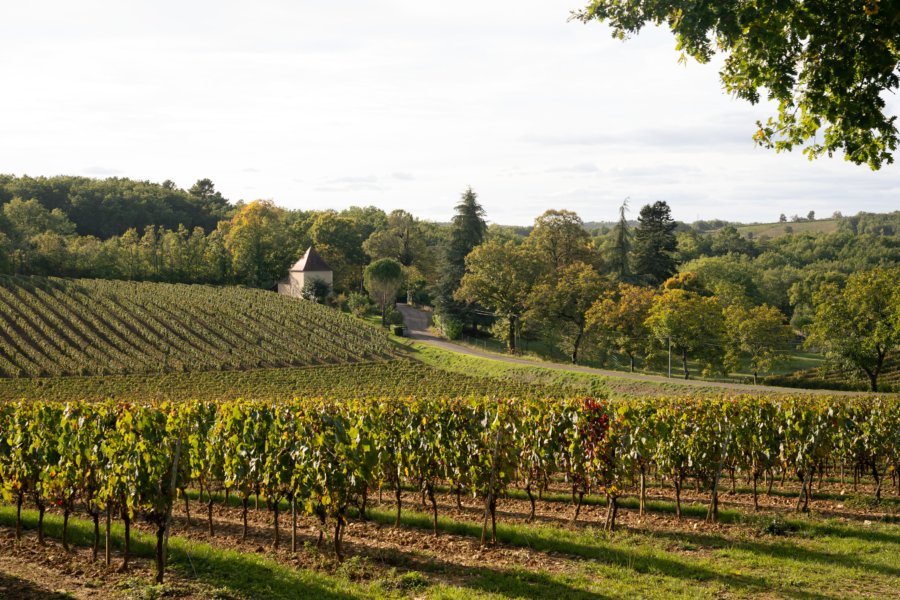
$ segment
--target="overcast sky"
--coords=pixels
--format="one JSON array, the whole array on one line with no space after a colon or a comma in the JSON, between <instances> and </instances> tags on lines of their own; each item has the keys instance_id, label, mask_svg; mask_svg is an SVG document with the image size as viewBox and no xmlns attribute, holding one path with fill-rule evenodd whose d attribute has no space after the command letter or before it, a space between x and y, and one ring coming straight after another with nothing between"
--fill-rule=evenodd
<instances>
[{"instance_id":1,"label":"overcast sky","mask_svg":"<svg viewBox=\"0 0 900 600\"><path fill-rule=\"evenodd\" d=\"M652 29L625 43L611 39L605 26L567 22L569 13L587 0L376 1L80 1L6 2L0 14L0 172L33 175L121 176L156 181L171 179L184 188L206 176L231 200L269 198L288 208L318 209L365 205L405 209L425 219L446 220L464 187L473 186L494 223L527 224L549 207L576 210L585 221L613 219L623 198L630 197L633 208L658 199L669 202L677 219L719 218L772 222L781 213L884 211L900 209L900 166L890 165L876 173L838 158L810 163L802 154L780 155L753 146L754 122L770 111L730 98L722 92L715 65L679 64L671 33Z\"/></svg>"}]
</instances>

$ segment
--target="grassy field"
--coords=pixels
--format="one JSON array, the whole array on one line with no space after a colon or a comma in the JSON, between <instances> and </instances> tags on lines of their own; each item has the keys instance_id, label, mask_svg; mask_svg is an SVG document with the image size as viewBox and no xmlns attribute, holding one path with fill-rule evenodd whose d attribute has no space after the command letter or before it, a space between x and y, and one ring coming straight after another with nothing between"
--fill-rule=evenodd
<instances>
[{"instance_id":1,"label":"grassy field","mask_svg":"<svg viewBox=\"0 0 900 600\"><path fill-rule=\"evenodd\" d=\"M824 233L831 233L837 230L839 219L820 219L822 220L780 223L782 222L758 224L742 225L737 227L738 233L746 237L748 234L752 234L755 238L763 237L776 238L788 233L787 226L794 233L809 233L813 234Z\"/></svg>"}]
</instances>

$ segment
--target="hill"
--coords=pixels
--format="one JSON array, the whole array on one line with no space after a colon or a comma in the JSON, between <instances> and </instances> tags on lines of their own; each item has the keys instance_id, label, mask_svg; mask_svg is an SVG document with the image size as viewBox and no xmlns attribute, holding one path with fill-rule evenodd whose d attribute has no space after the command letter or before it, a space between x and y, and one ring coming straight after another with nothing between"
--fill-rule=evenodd
<instances>
[{"instance_id":1,"label":"hill","mask_svg":"<svg viewBox=\"0 0 900 600\"><path fill-rule=\"evenodd\" d=\"M398 356L386 335L376 328L327 307L261 290L233 287L98 280L75 280L35 277L0 277L0 377L24 377L214 371L348 363L384 360Z\"/></svg>"},{"instance_id":2,"label":"hill","mask_svg":"<svg viewBox=\"0 0 900 600\"><path fill-rule=\"evenodd\" d=\"M757 238L761 237L776 238L789 233L807 233L814 234L831 233L837 231L840 219L823 219L819 220L791 222L781 222L743 225L735 227L739 234L745 237L751 236Z\"/></svg>"}]
</instances>

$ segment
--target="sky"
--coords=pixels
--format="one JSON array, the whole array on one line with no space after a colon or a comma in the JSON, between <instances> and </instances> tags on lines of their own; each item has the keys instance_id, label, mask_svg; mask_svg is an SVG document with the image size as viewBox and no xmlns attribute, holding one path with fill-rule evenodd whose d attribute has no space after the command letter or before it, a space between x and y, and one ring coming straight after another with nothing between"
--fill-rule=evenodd
<instances>
[{"instance_id":1,"label":"sky","mask_svg":"<svg viewBox=\"0 0 900 600\"><path fill-rule=\"evenodd\" d=\"M722 91L716 65L679 64L674 39L668 30L649 29L627 42L612 39L606 26L567 21L571 10L581 8L587 0L508 0L437 2L409 0L177 1L50 1L5 3L0 16L0 173L130 178L160 182L169 178L185 188L206 177L230 200L272 199L282 207L305 210L374 205L386 210L403 209L425 219L447 221L466 186L476 190L491 222L525 225L549 208L574 210L586 221L615 220L620 203L627 197L634 217L641 205L658 200L668 201L676 220L719 219L746 221L775 221L780 214L881 212L900 209L900 165L887 165L877 172L844 161L842 156L810 162L801 153L781 154L753 146L755 123L773 110L731 98Z\"/></svg>"}]
</instances>

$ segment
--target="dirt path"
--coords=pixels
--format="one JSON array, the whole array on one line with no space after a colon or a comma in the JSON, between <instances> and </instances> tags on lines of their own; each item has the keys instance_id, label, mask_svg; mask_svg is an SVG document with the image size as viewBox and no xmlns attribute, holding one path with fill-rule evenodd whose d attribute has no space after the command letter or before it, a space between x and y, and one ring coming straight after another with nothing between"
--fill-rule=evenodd
<instances>
[{"instance_id":1,"label":"dirt path","mask_svg":"<svg viewBox=\"0 0 900 600\"><path fill-rule=\"evenodd\" d=\"M411 339L445 350L471 356L524 366L535 367L637 381L681 385L686 387L703 388L718 388L756 394L767 393L804 393L824 395L863 395L867 392L847 392L841 391L742 384L701 380L687 380L662 376L638 374L574 365L568 365L546 361L540 361L493 353L472 348L448 341L437 336L429 330L431 323L431 313L402 304L398 304L397 308L402 314Z\"/></svg>"}]
</instances>

